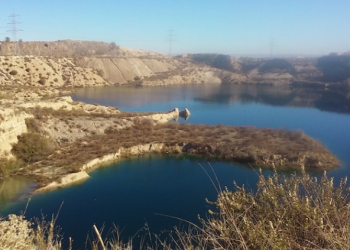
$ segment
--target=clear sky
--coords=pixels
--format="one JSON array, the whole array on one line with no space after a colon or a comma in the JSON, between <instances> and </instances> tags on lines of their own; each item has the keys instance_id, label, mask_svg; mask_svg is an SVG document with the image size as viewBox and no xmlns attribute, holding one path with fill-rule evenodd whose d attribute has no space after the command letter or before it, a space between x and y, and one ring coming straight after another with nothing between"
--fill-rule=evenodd
<instances>
[{"instance_id":1,"label":"clear sky","mask_svg":"<svg viewBox=\"0 0 350 250\"><path fill-rule=\"evenodd\" d=\"M4 40L6 36L12 38L12 33L6 31L12 29L10 16L15 10L17 23L17 28L24 31L17 32L17 38L26 41L53 41L66 39L114 42L121 46L153 51L168 54L171 40L172 54L189 53L220 53L238 55L255 55L259 54L270 55L292 54L297 55L324 55L333 52L344 52L350 50L350 0L190 0L76 0L1 0L0 17L0 40Z\"/></svg>"}]
</instances>

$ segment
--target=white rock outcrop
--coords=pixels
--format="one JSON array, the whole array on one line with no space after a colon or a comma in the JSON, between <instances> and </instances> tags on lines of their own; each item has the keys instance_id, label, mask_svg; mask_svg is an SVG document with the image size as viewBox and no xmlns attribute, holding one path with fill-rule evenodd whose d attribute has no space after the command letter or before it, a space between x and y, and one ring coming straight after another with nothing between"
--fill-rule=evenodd
<instances>
[{"instance_id":1,"label":"white rock outcrop","mask_svg":"<svg viewBox=\"0 0 350 250\"><path fill-rule=\"evenodd\" d=\"M17 136L27 132L27 127L25 121L26 118L31 118L33 116L17 109L11 108L0 109L0 158L12 158L13 156L11 153L12 145L18 142Z\"/></svg>"},{"instance_id":2,"label":"white rock outcrop","mask_svg":"<svg viewBox=\"0 0 350 250\"><path fill-rule=\"evenodd\" d=\"M76 182L81 181L87 178L89 178L89 175L84 171L80 171L80 172L69 174L64 176L58 181L53 182L44 187L37 189L36 192L41 192L50 190L66 186Z\"/></svg>"}]
</instances>

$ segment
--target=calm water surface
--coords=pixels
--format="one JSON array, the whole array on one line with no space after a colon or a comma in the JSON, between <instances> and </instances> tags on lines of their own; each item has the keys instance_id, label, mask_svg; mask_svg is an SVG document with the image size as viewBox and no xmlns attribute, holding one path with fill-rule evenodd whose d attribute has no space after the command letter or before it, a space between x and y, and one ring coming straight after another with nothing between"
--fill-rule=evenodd
<instances>
[{"instance_id":1,"label":"calm water surface","mask_svg":"<svg viewBox=\"0 0 350 250\"><path fill-rule=\"evenodd\" d=\"M85 182L71 187L33 196L26 212L26 217L39 216L41 213L50 216L60 210L57 223L61 227L65 237L74 237L76 247L83 246L87 236L91 234L92 225L105 226L104 235L116 224L122 232L122 238L130 238L147 223L152 232L158 233L163 229L169 230L181 222L168 216L177 217L196 222L198 214L204 216L210 206L205 201L205 197L215 201L216 190L202 167L211 173L210 165L200 158L184 156L151 156L147 155L124 160L107 167L100 168L90 173L91 177ZM323 90L258 86L241 86L225 85L205 85L158 87L114 87L87 89L82 89L73 96L74 100L113 106L125 111L169 111L176 107L181 110L187 108L192 112L187 122L201 124L218 124L292 129L301 130L320 141L342 160L342 167L328 173L337 179L350 173L350 131L349 99L345 95ZM233 188L232 181L254 187L257 180L257 173L250 168L230 163L210 162L221 185ZM26 200L3 203L0 211L2 215L14 212L18 213L25 208Z\"/></svg>"}]
</instances>

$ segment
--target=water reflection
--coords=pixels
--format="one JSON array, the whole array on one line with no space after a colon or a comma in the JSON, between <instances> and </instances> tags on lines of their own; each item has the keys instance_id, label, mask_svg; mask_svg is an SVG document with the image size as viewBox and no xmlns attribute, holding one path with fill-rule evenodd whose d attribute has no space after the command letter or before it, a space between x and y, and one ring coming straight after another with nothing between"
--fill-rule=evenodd
<instances>
[{"instance_id":1,"label":"water reflection","mask_svg":"<svg viewBox=\"0 0 350 250\"><path fill-rule=\"evenodd\" d=\"M186 108L184 110L179 112L179 115L180 117L185 119L185 121L188 120L188 119L190 116L191 115L189 110Z\"/></svg>"},{"instance_id":2,"label":"water reflection","mask_svg":"<svg viewBox=\"0 0 350 250\"><path fill-rule=\"evenodd\" d=\"M208 102L228 104L236 102L247 103L256 102L276 106L305 107L313 107L321 110L342 113L350 113L350 91L346 90L336 89L311 87L307 88L295 85L285 86L247 85L221 84L217 85L205 84L200 85L175 86L159 87L118 87L88 88L82 89L73 95L74 100L105 105L114 106L126 111L150 111L148 110L141 110L143 106L151 107L159 103L164 103L163 110L152 110L155 111L167 111L173 108L172 103L178 100L192 100L200 102ZM181 109L186 107L178 107Z\"/></svg>"},{"instance_id":3,"label":"water reflection","mask_svg":"<svg viewBox=\"0 0 350 250\"><path fill-rule=\"evenodd\" d=\"M26 198L35 188L35 183L31 180L25 177L21 176L11 176L13 177L8 177L2 180L0 180L0 206L1 206L10 201L14 202L18 200Z\"/></svg>"},{"instance_id":4,"label":"water reflection","mask_svg":"<svg viewBox=\"0 0 350 250\"><path fill-rule=\"evenodd\" d=\"M276 106L305 107L313 107L320 110L343 113L350 113L350 91L343 91L336 89L308 88L296 86L268 86L246 85L242 85L222 84L221 89L217 92L209 95L196 98L197 101L204 102L208 102L231 103L239 101L245 103L256 102Z\"/></svg>"}]
</instances>

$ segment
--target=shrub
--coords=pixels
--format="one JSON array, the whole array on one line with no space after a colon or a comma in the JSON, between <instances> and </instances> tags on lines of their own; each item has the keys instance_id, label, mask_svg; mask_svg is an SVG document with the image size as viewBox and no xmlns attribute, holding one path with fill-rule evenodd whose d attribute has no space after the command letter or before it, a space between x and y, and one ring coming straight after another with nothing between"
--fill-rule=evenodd
<instances>
[{"instance_id":1,"label":"shrub","mask_svg":"<svg viewBox=\"0 0 350 250\"><path fill-rule=\"evenodd\" d=\"M13 70L8 73L11 75L17 75L18 72L15 70Z\"/></svg>"},{"instance_id":2,"label":"shrub","mask_svg":"<svg viewBox=\"0 0 350 250\"><path fill-rule=\"evenodd\" d=\"M104 76L104 71L102 69L98 69L97 72L98 75L102 77Z\"/></svg>"},{"instance_id":3,"label":"shrub","mask_svg":"<svg viewBox=\"0 0 350 250\"><path fill-rule=\"evenodd\" d=\"M48 139L41 135L36 133L26 133L19 136L18 137L18 143L14 145L13 146L12 151L17 157L17 158L22 160L27 163L31 163L36 162L42 159L46 156L53 151L54 148L52 144Z\"/></svg>"},{"instance_id":4,"label":"shrub","mask_svg":"<svg viewBox=\"0 0 350 250\"><path fill-rule=\"evenodd\" d=\"M349 189L346 178L341 180L339 186L335 188L333 178L329 178L325 175L319 180L304 173L300 175L295 174L288 177L275 173L274 175L266 178L261 174L257 185L257 191L253 192L248 191L243 187L236 186L235 193L226 189L219 194L217 201L213 203L217 207L217 212L208 211L213 215L207 220L201 220L203 227L196 236L192 236L192 240L198 240L200 246L206 246L202 249L347 249L350 242L350 202Z\"/></svg>"},{"instance_id":5,"label":"shrub","mask_svg":"<svg viewBox=\"0 0 350 250\"><path fill-rule=\"evenodd\" d=\"M44 78L39 78L41 79L37 82L40 83L38 84L45 85L46 81L46 79Z\"/></svg>"},{"instance_id":6,"label":"shrub","mask_svg":"<svg viewBox=\"0 0 350 250\"><path fill-rule=\"evenodd\" d=\"M50 222L46 222L43 220L37 220L33 223L32 221L26 220L23 215L18 215L10 214L6 219L0 218L0 233L1 231L0 243L1 249L21 249L25 250L46 249L62 249L61 238L57 232L58 230L55 226L55 217ZM71 243L69 248L71 250Z\"/></svg>"}]
</instances>

